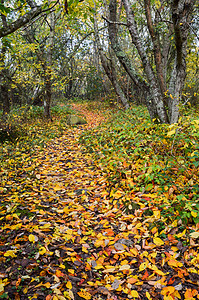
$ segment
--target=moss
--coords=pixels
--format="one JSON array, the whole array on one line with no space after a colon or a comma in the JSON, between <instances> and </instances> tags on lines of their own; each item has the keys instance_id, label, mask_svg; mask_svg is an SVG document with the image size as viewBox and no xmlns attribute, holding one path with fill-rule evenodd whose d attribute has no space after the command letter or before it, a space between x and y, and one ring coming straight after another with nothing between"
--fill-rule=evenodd
<instances>
[{"instance_id":1,"label":"moss","mask_svg":"<svg viewBox=\"0 0 199 300\"><path fill-rule=\"evenodd\" d=\"M70 125L83 125L87 123L86 120L85 120L78 116L74 115L69 115L71 116L68 116L67 120L67 124Z\"/></svg>"}]
</instances>

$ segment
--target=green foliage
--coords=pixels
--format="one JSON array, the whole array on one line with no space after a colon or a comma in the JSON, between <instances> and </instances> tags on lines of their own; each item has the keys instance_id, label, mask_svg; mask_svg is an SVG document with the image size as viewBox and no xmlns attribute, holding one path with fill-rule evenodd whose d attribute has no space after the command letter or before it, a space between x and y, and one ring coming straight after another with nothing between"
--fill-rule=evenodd
<instances>
[{"instance_id":1,"label":"green foliage","mask_svg":"<svg viewBox=\"0 0 199 300\"><path fill-rule=\"evenodd\" d=\"M44 148L49 141L49 140L62 135L67 126L67 115L72 112L71 108L69 106L61 105L55 105L52 109L53 122L47 122L43 117L43 108L39 107L30 107L27 111L27 107L15 108L8 116L6 122L1 122L0 133L0 141L1 145L0 152L0 159L2 167L7 169L18 168L23 165L24 161L29 155L34 153L36 150ZM30 161L33 158L29 157Z\"/></svg>"},{"instance_id":2,"label":"green foliage","mask_svg":"<svg viewBox=\"0 0 199 300\"><path fill-rule=\"evenodd\" d=\"M199 122L198 115L190 111L188 115L181 119L179 124L171 125L151 123L150 119L145 109L141 107L134 107L126 112L114 112L111 121L99 128L82 135L81 140L83 144L96 158L98 163L107 174L109 179L110 191L114 188L122 188L126 191L135 191L150 194L155 194L154 198L159 198L158 202L162 207L162 214L167 217L168 222L172 221L176 218L181 219L184 224L191 223L197 223L199 220L198 199L199 187L198 183L199 173L199 129ZM131 201L126 204L127 208Z\"/></svg>"}]
</instances>

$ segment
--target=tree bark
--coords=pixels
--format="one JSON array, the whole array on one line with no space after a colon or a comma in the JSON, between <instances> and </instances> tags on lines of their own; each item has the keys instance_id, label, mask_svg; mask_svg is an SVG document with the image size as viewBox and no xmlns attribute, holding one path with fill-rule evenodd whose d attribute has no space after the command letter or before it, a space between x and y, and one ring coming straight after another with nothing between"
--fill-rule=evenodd
<instances>
[{"instance_id":1,"label":"tree bark","mask_svg":"<svg viewBox=\"0 0 199 300\"><path fill-rule=\"evenodd\" d=\"M111 42L111 46L117 57L119 61L126 71L127 73L130 77L133 83L133 87L134 91L138 98L143 98L142 103L143 101L146 105L150 114L152 120L156 117L156 110L153 105L153 103L150 99L149 89L148 85L137 76L136 72L133 67L131 62L126 53L122 50L118 41L117 34L117 4L116 0L110 0L109 9L109 19L111 20L107 20L108 24L108 28L109 36Z\"/></svg>"},{"instance_id":2,"label":"tree bark","mask_svg":"<svg viewBox=\"0 0 199 300\"><path fill-rule=\"evenodd\" d=\"M117 23L116 9L117 7L116 0L110 0L109 8L110 16L109 20L107 20L108 25L109 37L111 42L111 46L115 53L122 66L123 66L126 71L135 85L140 86L138 87L143 88L143 82L140 82L139 78L138 78L135 70L134 69L130 60L126 54L121 48L118 41L117 36L117 28L116 21ZM146 85L145 88L147 88Z\"/></svg>"},{"instance_id":3,"label":"tree bark","mask_svg":"<svg viewBox=\"0 0 199 300\"><path fill-rule=\"evenodd\" d=\"M160 46L158 38L152 21L151 12L151 0L144 0L145 10L146 17L147 19L147 23L149 31L153 45L154 54L156 70L157 74L158 81L161 91L163 98L165 95L166 89L166 85L164 79L163 71L162 66L162 58Z\"/></svg>"},{"instance_id":4,"label":"tree bark","mask_svg":"<svg viewBox=\"0 0 199 300\"><path fill-rule=\"evenodd\" d=\"M103 50L99 37L98 27L97 24L96 18L94 15L94 23L95 39L99 54L101 62L106 74L108 77L116 93L125 109L127 109L129 108L129 104L127 99L120 86L117 80L117 78L115 68L111 59L108 60L104 53L103 54Z\"/></svg>"},{"instance_id":5,"label":"tree bark","mask_svg":"<svg viewBox=\"0 0 199 300\"><path fill-rule=\"evenodd\" d=\"M54 32L55 22L54 13L51 13L50 16L50 26L49 41L49 45L47 53L47 59L45 65L46 66L45 79L46 94L46 98L44 101L44 117L49 120L53 120L51 118L51 114L50 110L52 99L52 84L51 80L52 74L52 56L53 52L54 36Z\"/></svg>"},{"instance_id":6,"label":"tree bark","mask_svg":"<svg viewBox=\"0 0 199 300\"><path fill-rule=\"evenodd\" d=\"M142 43L139 37L137 27L134 16L129 0L122 0L123 2L126 13L129 32L131 36L133 44L134 44L137 50L141 60L149 83L149 87L151 96L152 107L156 109L157 116L161 123L167 123L169 122L166 109L163 100L163 98L154 73L150 64L146 53L142 46Z\"/></svg>"},{"instance_id":7,"label":"tree bark","mask_svg":"<svg viewBox=\"0 0 199 300\"><path fill-rule=\"evenodd\" d=\"M185 80L186 76L186 64L187 46L187 42L188 36L190 29L190 23L193 10L196 0L173 0L171 5L172 17L174 29L175 41L176 53L176 57L172 75L170 85L170 91L169 91L172 96L169 100L170 123L177 123L179 116L179 107Z\"/></svg>"},{"instance_id":8,"label":"tree bark","mask_svg":"<svg viewBox=\"0 0 199 300\"><path fill-rule=\"evenodd\" d=\"M3 118L6 119L10 111L10 104L9 93L9 89L8 82L6 65L5 61L6 57L7 48L2 40L2 46L0 56L0 64L1 68L0 75L0 83L1 97L3 101ZM7 20L5 15L1 14L1 16L2 22L4 27L7 27ZM4 4L4 0L1 0L1 4Z\"/></svg>"},{"instance_id":9,"label":"tree bark","mask_svg":"<svg viewBox=\"0 0 199 300\"><path fill-rule=\"evenodd\" d=\"M4 26L0 28L0 38L3 37L4 37L16 31L20 28L22 27L38 16L42 13L42 6L38 6L31 9L31 10L24 15L19 17L16 21L14 21L10 24L8 24L5 28Z\"/></svg>"}]
</instances>

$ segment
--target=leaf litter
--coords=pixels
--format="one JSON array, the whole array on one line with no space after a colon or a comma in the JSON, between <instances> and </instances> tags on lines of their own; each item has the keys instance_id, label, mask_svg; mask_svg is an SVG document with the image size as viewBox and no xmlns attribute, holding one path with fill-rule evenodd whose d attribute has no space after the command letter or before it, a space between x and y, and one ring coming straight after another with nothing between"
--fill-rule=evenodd
<instances>
[{"instance_id":1,"label":"leaf litter","mask_svg":"<svg viewBox=\"0 0 199 300\"><path fill-rule=\"evenodd\" d=\"M103 115L96 111L89 111L82 105L74 104L73 107L87 117L87 125L75 127L68 127L63 135L49 142L44 151L39 151L35 154L31 164L24 164L22 172L18 174L16 169L9 173L9 181L4 182L1 198L0 217L1 226L0 231L0 299L44 299L48 300L81 299L108 300L131 299L199 299L199 261L198 240L199 228L197 224L191 235L188 228L179 233L177 220L160 231L158 226L150 226L159 220L165 222L158 207L154 205L153 194L136 193L132 190L126 194L122 189L110 192L107 174L93 159L92 154L86 152L78 142L80 134L87 129L92 128L105 121ZM124 207L124 198L132 199L137 205L133 213L126 213ZM148 215L144 213L150 205L152 213Z\"/></svg>"}]
</instances>

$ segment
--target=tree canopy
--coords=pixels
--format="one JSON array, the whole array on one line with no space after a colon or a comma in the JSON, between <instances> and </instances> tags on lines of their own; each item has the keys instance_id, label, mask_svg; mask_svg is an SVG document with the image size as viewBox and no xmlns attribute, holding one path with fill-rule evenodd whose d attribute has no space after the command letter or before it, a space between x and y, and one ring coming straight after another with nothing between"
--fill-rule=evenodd
<instances>
[{"instance_id":1,"label":"tree canopy","mask_svg":"<svg viewBox=\"0 0 199 300\"><path fill-rule=\"evenodd\" d=\"M31 91L32 100L37 102L45 94L46 100L44 100L46 117L50 119L50 106L52 94L58 91L68 97L72 94L76 96L89 95L106 95L108 90L116 94L117 101L122 103L125 108L129 108L129 102L135 101L146 105L152 120L163 123L176 123L179 118L180 105L188 101L185 90L188 58L191 54L197 61L197 21L196 14L198 7L197 1L127 1L119 2L113 0L109 2L71 1L7 1L2 0L0 8L1 14L0 35L2 39L1 48L1 75L5 111L9 111L9 96L5 96L10 87L15 87L19 100L23 99L22 84L17 81L27 76L20 76L22 70L32 78L36 78L36 81L29 82L28 91ZM198 86L198 81L194 77L194 84ZM95 72L95 80L90 75ZM198 98L195 93L190 98ZM89 92L92 85L96 88ZM191 76L197 71L197 66ZM31 103L30 98L26 103Z\"/></svg>"}]
</instances>

